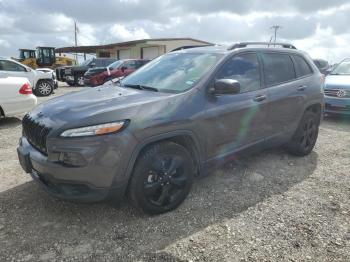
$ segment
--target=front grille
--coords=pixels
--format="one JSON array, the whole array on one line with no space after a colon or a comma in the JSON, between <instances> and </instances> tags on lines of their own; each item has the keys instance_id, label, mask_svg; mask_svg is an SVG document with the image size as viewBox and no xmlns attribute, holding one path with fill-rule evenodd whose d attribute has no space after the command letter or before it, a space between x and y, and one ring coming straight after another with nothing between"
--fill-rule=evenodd
<instances>
[{"instance_id":1,"label":"front grille","mask_svg":"<svg viewBox=\"0 0 350 262\"><path fill-rule=\"evenodd\" d=\"M42 124L39 123L33 119L32 119L27 113L22 120L23 135L26 137L30 144L42 153L46 155L47 154L46 141L48 135L51 130L50 128L46 127Z\"/></svg>"},{"instance_id":2,"label":"front grille","mask_svg":"<svg viewBox=\"0 0 350 262\"><path fill-rule=\"evenodd\" d=\"M65 69L64 72L65 75L70 75L72 71L70 68L69 69Z\"/></svg>"},{"instance_id":3,"label":"front grille","mask_svg":"<svg viewBox=\"0 0 350 262\"><path fill-rule=\"evenodd\" d=\"M325 89L324 93L325 93L326 96L342 98L350 98L350 90L338 89ZM343 96L339 97L338 94L341 90L342 91L346 94Z\"/></svg>"}]
</instances>

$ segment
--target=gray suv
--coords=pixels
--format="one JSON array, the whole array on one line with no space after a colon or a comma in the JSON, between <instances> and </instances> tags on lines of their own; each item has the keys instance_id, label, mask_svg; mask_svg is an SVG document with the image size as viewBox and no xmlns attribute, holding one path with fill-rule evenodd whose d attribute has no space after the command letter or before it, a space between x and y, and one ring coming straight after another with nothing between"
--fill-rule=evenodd
<instances>
[{"instance_id":1,"label":"gray suv","mask_svg":"<svg viewBox=\"0 0 350 262\"><path fill-rule=\"evenodd\" d=\"M173 209L180 205L188 195L195 176L203 175L232 155L250 148L263 148L282 145L292 154L302 156L309 154L315 145L323 108L323 77L310 58L304 53L287 44L270 47L265 43L240 43L227 48L217 46L194 48L168 53L150 62L139 70L113 85L94 88L56 98L38 106L23 118L23 132L18 149L19 160L24 170L48 192L54 196L68 200L95 201L110 198L116 200L126 195L135 206L150 214L162 213Z\"/></svg>"}]
</instances>

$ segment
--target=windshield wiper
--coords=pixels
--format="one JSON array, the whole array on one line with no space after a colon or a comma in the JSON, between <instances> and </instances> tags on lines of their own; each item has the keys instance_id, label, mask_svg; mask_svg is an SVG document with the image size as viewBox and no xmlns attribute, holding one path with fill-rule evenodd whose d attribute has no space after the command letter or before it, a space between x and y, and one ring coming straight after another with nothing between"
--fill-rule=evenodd
<instances>
[{"instance_id":1,"label":"windshield wiper","mask_svg":"<svg viewBox=\"0 0 350 262\"><path fill-rule=\"evenodd\" d=\"M133 84L123 84L123 87L127 87L143 90L147 90L156 92L160 91L156 88L143 85Z\"/></svg>"}]
</instances>

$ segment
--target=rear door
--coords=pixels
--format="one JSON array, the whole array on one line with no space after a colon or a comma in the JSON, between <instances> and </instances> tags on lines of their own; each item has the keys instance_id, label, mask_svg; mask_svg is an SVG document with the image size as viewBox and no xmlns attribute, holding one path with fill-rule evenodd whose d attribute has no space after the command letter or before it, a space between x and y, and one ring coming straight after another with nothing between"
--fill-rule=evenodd
<instances>
[{"instance_id":1,"label":"rear door","mask_svg":"<svg viewBox=\"0 0 350 262\"><path fill-rule=\"evenodd\" d=\"M263 63L265 84L267 88L270 101L270 107L267 125L271 137L277 136L283 134L294 131L295 123L299 121L298 116L300 115L300 111L304 108L303 104L304 100L302 95L303 81L298 81L292 58L289 53L273 52L263 52L261 54Z\"/></svg>"},{"instance_id":2,"label":"rear door","mask_svg":"<svg viewBox=\"0 0 350 262\"><path fill-rule=\"evenodd\" d=\"M227 155L239 149L264 140L266 133L265 121L268 111L268 99L266 90L262 88L261 67L258 56L255 52L247 52L236 55L227 61L217 73L213 82L218 79L233 79L239 81L241 86L241 90L239 94L231 95L208 95L208 99L206 107L206 116L204 130L207 141L207 156L209 160Z\"/></svg>"}]
</instances>

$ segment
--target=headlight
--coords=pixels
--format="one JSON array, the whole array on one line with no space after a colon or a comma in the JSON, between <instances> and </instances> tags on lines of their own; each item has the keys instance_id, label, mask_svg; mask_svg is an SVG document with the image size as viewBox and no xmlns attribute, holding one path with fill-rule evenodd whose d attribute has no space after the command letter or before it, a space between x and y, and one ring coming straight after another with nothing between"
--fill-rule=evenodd
<instances>
[{"instance_id":1,"label":"headlight","mask_svg":"<svg viewBox=\"0 0 350 262\"><path fill-rule=\"evenodd\" d=\"M81 137L90 136L101 135L105 134L114 133L121 130L127 123L127 121L119 121L117 122L109 123L83 127L79 128L69 129L63 132L60 136L63 137Z\"/></svg>"}]
</instances>

